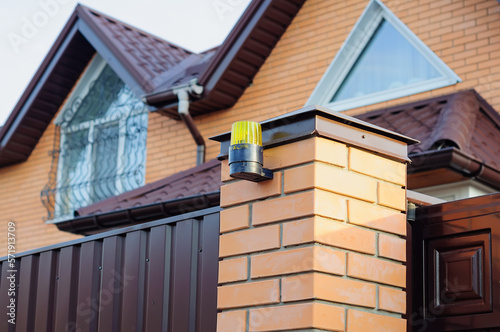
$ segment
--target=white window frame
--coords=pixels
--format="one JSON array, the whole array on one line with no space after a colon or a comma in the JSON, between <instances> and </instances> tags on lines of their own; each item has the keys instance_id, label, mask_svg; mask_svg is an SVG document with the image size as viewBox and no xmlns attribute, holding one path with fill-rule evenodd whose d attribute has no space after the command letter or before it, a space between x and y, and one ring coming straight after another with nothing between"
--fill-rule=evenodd
<instances>
[{"instance_id":1,"label":"white window frame","mask_svg":"<svg viewBox=\"0 0 500 332\"><path fill-rule=\"evenodd\" d=\"M455 84L462 80L393 13L379 0L371 0L350 33L312 93L305 105L318 104L338 111L342 111L403 97ZM329 102L338 90L383 19L389 23L416 48L419 52L441 75L440 77L404 86L373 93L367 95L334 102Z\"/></svg>"},{"instance_id":2,"label":"white window frame","mask_svg":"<svg viewBox=\"0 0 500 332\"><path fill-rule=\"evenodd\" d=\"M99 76L104 69L107 63L99 54L96 54L78 81L62 107L60 112L53 123L60 127L60 146L63 147L66 139L66 135L82 130L88 130L88 141L93 143L95 135L95 127L101 125L118 123L119 132L119 136L117 156L117 174L121 174L125 166L121 157L125 154L125 139L127 127L127 120L132 116L147 113L147 109L133 110L127 118L120 114L116 114L106 118L101 118L82 122L78 124L69 126L63 124L72 118L65 118L68 113L63 111L70 107L80 98L87 95L90 91L91 85ZM45 223L55 223L67 220L74 217L71 215L61 215L61 204L63 199L58 189L55 196L54 218ZM90 179L91 181L95 173L95 161L94 149L89 145L86 152L87 156L86 160L90 161ZM58 187L62 180L64 169L64 158L59 157L57 169L56 183ZM118 176L115 181L115 189L117 194L123 192L123 186L120 178ZM92 189L90 186L87 196L88 201L85 204L89 204L93 196ZM139 186L145 185L145 177L143 177ZM72 117L79 112L76 111L70 115Z\"/></svg>"},{"instance_id":3,"label":"white window frame","mask_svg":"<svg viewBox=\"0 0 500 332\"><path fill-rule=\"evenodd\" d=\"M457 182L446 184L420 188L412 190L417 192L442 199L446 201L451 201L468 198L491 194L498 191L493 188L478 182L479 181L474 180L464 180L466 181Z\"/></svg>"}]
</instances>

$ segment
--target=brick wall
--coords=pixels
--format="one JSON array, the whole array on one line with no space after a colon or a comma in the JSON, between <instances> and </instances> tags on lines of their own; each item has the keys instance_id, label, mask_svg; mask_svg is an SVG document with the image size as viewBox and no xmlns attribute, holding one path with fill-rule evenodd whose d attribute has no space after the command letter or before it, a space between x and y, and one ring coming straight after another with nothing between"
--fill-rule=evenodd
<instances>
[{"instance_id":1,"label":"brick wall","mask_svg":"<svg viewBox=\"0 0 500 332\"><path fill-rule=\"evenodd\" d=\"M366 7L368 0L307 0L303 6L249 86L234 107L196 118L195 122L205 138L230 130L232 122L243 120L261 121L303 106ZM427 0L381 0L397 16L461 78L462 82L451 86L347 111L349 116L380 108L428 98L474 87L497 111L500 111L500 26L500 6L497 0L445 0L441 1ZM151 148L148 152L148 164L147 181L153 181L195 165L196 146L183 125L154 113L151 118L155 128L161 129L163 137L158 141L159 136L151 136ZM207 145L207 158L214 158L217 154L218 145L209 141ZM170 142L175 145L175 150L171 147Z\"/></svg>"},{"instance_id":2,"label":"brick wall","mask_svg":"<svg viewBox=\"0 0 500 332\"><path fill-rule=\"evenodd\" d=\"M19 252L44 246L55 243L71 240L80 237L75 235L59 231L55 225L46 223L42 220L47 217L47 211L40 200L40 193L48 181L52 157L48 153L53 150L54 136L54 125L50 125L38 143L28 161L12 166L0 168L0 206L1 210L0 225L0 234L5 235L0 237L0 256L7 255L7 224L12 221L16 223L16 251Z\"/></svg>"},{"instance_id":3,"label":"brick wall","mask_svg":"<svg viewBox=\"0 0 500 332\"><path fill-rule=\"evenodd\" d=\"M221 132L228 131L233 122L244 119L261 121L303 106L367 4L369 0L307 0L253 81L234 107L196 118L195 121L205 139ZM442 1L424 0L384 0L385 4L425 43L452 69L462 78L463 82L452 86L346 112L353 115L368 110L426 98L468 88L474 88L496 109L500 111L500 6L497 0L446 0ZM46 214L38 195L47 181L51 157L47 154L52 148L54 128L51 124L35 148L32 156L24 163L0 169L0 206L2 213L0 228L5 227L7 222L13 220L19 223L19 251L59 242L74 237L57 231L55 226L43 224L42 219ZM150 115L147 147L146 182L152 182L195 165L196 146L184 124L154 113ZM217 154L218 144L207 140L207 159L213 159ZM5 239L0 238L0 256L6 245Z\"/></svg>"},{"instance_id":4,"label":"brick wall","mask_svg":"<svg viewBox=\"0 0 500 332\"><path fill-rule=\"evenodd\" d=\"M221 190L221 223L218 304L218 331L272 331L314 329L333 331L406 331L406 320L402 318L406 308L406 288L405 250L406 220L404 212L406 208L406 166L404 162L344 143L320 137L315 137L265 150L263 165L275 171L273 180L257 183L240 180L234 181L228 175L227 160L223 162L222 178L225 183Z\"/></svg>"}]
</instances>

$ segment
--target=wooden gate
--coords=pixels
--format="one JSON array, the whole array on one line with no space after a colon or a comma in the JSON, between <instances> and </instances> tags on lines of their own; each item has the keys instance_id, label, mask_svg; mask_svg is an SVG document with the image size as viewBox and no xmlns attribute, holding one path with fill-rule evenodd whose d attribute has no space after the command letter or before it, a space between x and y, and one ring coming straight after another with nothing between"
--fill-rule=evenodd
<instances>
[{"instance_id":1,"label":"wooden gate","mask_svg":"<svg viewBox=\"0 0 500 332\"><path fill-rule=\"evenodd\" d=\"M481 331L485 332L500 331L500 193L420 208L416 212L416 220L412 222L410 251L411 263L409 263L408 276L409 303L408 312L409 331Z\"/></svg>"},{"instance_id":2,"label":"wooden gate","mask_svg":"<svg viewBox=\"0 0 500 332\"><path fill-rule=\"evenodd\" d=\"M0 259L1 272L0 287L0 306L3 310L0 322L0 332L48 331L65 332L162 331L211 332L216 330L219 220L219 207L215 207L88 237L19 254L16 258L14 267L10 265L6 257ZM15 324L8 323L7 310L13 301Z\"/></svg>"}]
</instances>

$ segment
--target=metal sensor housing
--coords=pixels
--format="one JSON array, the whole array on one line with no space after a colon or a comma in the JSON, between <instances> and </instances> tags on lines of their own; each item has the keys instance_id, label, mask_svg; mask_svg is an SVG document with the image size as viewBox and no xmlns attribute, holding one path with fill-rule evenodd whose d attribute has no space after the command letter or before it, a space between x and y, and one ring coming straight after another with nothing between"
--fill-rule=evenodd
<instances>
[{"instance_id":1,"label":"metal sensor housing","mask_svg":"<svg viewBox=\"0 0 500 332\"><path fill-rule=\"evenodd\" d=\"M229 148L229 159L230 177L247 180L254 182L259 182L273 178L273 174L270 170L263 168L263 157L262 134L261 127L259 123L251 121L240 121L233 124L231 132L231 144Z\"/></svg>"}]
</instances>

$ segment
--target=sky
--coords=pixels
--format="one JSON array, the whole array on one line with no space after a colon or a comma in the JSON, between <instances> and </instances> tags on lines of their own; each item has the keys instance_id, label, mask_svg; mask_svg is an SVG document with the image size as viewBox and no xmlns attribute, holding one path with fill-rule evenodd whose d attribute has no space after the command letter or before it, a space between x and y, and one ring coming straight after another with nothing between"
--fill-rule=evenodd
<instances>
[{"instance_id":1,"label":"sky","mask_svg":"<svg viewBox=\"0 0 500 332\"><path fill-rule=\"evenodd\" d=\"M29 82L76 6L77 0L0 0L0 126L3 125ZM192 51L200 52L221 44L251 0L87 0L79 0L80 3Z\"/></svg>"}]
</instances>

